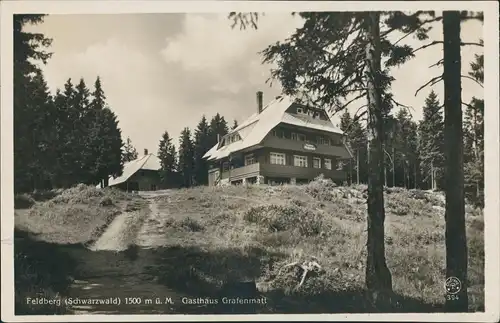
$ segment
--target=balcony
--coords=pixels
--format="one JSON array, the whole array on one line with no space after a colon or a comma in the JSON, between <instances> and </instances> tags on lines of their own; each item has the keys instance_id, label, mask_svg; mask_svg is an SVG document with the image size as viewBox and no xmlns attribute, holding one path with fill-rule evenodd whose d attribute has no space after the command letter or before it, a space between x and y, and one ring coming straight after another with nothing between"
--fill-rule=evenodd
<instances>
[{"instance_id":1,"label":"balcony","mask_svg":"<svg viewBox=\"0 0 500 323\"><path fill-rule=\"evenodd\" d=\"M300 167L288 165L264 164L266 165L261 165L261 175L272 177L277 177L305 179L313 179L322 174L326 177L335 180L344 180L346 176L345 172L337 170L330 170L322 168L304 167Z\"/></svg>"},{"instance_id":2,"label":"balcony","mask_svg":"<svg viewBox=\"0 0 500 323\"><path fill-rule=\"evenodd\" d=\"M260 169L260 165L259 163L255 163L249 165L231 169L230 171L226 171L222 172L221 177L222 179L226 179L230 177L232 181L255 176L259 175Z\"/></svg>"},{"instance_id":3,"label":"balcony","mask_svg":"<svg viewBox=\"0 0 500 323\"><path fill-rule=\"evenodd\" d=\"M322 174L326 177L335 180L345 180L346 176L345 172L337 170L330 170L322 168L305 167L301 167L286 165L267 164L259 163L254 163L254 164L232 169L229 171L222 172L221 179L226 179L230 178L231 181L236 181L244 178L248 178L260 175L267 177L277 177L290 178L307 179L311 180Z\"/></svg>"}]
</instances>

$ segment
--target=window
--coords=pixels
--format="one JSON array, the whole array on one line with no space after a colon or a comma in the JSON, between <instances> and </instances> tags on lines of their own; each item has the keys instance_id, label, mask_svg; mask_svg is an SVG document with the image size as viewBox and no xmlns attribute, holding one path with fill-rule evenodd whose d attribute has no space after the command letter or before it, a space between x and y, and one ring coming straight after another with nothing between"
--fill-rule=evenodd
<instances>
[{"instance_id":1,"label":"window","mask_svg":"<svg viewBox=\"0 0 500 323\"><path fill-rule=\"evenodd\" d=\"M344 165L343 166L343 162L340 160L338 161L337 162L337 168L335 169L339 170L342 170Z\"/></svg>"},{"instance_id":2,"label":"window","mask_svg":"<svg viewBox=\"0 0 500 323\"><path fill-rule=\"evenodd\" d=\"M299 156L295 155L294 158L294 166L301 167L308 167L307 157L305 156Z\"/></svg>"},{"instance_id":3,"label":"window","mask_svg":"<svg viewBox=\"0 0 500 323\"><path fill-rule=\"evenodd\" d=\"M306 141L306 136L303 134L298 134L298 136L297 136L299 141Z\"/></svg>"},{"instance_id":4,"label":"window","mask_svg":"<svg viewBox=\"0 0 500 323\"><path fill-rule=\"evenodd\" d=\"M303 114L304 112L302 108L297 108L297 113L299 114Z\"/></svg>"},{"instance_id":5,"label":"window","mask_svg":"<svg viewBox=\"0 0 500 323\"><path fill-rule=\"evenodd\" d=\"M329 145L330 143L330 142L329 138L326 138L322 136L318 136L317 139L317 143L321 145Z\"/></svg>"},{"instance_id":6,"label":"window","mask_svg":"<svg viewBox=\"0 0 500 323\"><path fill-rule=\"evenodd\" d=\"M324 159L324 168L330 170L332 169L332 163L331 159Z\"/></svg>"},{"instance_id":7,"label":"window","mask_svg":"<svg viewBox=\"0 0 500 323\"><path fill-rule=\"evenodd\" d=\"M293 140L297 140L297 134L295 133L291 133L291 139Z\"/></svg>"},{"instance_id":8,"label":"window","mask_svg":"<svg viewBox=\"0 0 500 323\"><path fill-rule=\"evenodd\" d=\"M285 159L285 154L281 153L270 153L270 163L273 164L280 165L284 165L286 164Z\"/></svg>"},{"instance_id":9,"label":"window","mask_svg":"<svg viewBox=\"0 0 500 323\"><path fill-rule=\"evenodd\" d=\"M317 157L313 157L313 168L321 168L321 159Z\"/></svg>"},{"instance_id":10,"label":"window","mask_svg":"<svg viewBox=\"0 0 500 323\"><path fill-rule=\"evenodd\" d=\"M272 135L279 138L284 138L284 132L281 130L276 130L276 129L272 131Z\"/></svg>"},{"instance_id":11,"label":"window","mask_svg":"<svg viewBox=\"0 0 500 323\"><path fill-rule=\"evenodd\" d=\"M229 170L229 162L224 162L222 165L222 171L224 172Z\"/></svg>"},{"instance_id":12,"label":"window","mask_svg":"<svg viewBox=\"0 0 500 323\"><path fill-rule=\"evenodd\" d=\"M250 154L245 156L245 166L253 164L257 163L256 162L256 160L253 154Z\"/></svg>"}]
</instances>

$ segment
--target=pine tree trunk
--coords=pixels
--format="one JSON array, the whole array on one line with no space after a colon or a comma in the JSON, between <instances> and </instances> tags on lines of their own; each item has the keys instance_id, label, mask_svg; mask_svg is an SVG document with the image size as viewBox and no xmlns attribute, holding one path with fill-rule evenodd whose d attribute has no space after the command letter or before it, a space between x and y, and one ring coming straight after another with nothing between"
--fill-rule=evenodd
<instances>
[{"instance_id":1,"label":"pine tree trunk","mask_svg":"<svg viewBox=\"0 0 500 323\"><path fill-rule=\"evenodd\" d=\"M468 312L467 281L467 246L465 224L464 186L463 157L463 145L461 95L461 64L460 11L443 11L443 35L444 40L443 51L444 59L443 63L444 71L444 131L445 143L444 147L446 168L445 179L446 201L445 214L446 228L445 232L446 250L446 274L447 280L457 280L461 282L461 289L456 293L447 293L445 307L448 312Z\"/></svg>"},{"instance_id":2,"label":"pine tree trunk","mask_svg":"<svg viewBox=\"0 0 500 323\"><path fill-rule=\"evenodd\" d=\"M359 149L357 149L357 162L356 160L357 166L357 182L358 186L360 183L360 179L359 181L360 176L359 163Z\"/></svg>"},{"instance_id":3,"label":"pine tree trunk","mask_svg":"<svg viewBox=\"0 0 500 323\"><path fill-rule=\"evenodd\" d=\"M373 140L373 148L369 146L368 157L369 176L368 181L368 189L367 244L366 285L370 299L377 307L390 304L390 299L392 295L392 279L391 274L386 264L385 253L384 225L385 217L383 187L383 145L384 125L381 108L381 84L380 80L381 64L380 33L380 12L368 12L367 17L367 34L368 44L366 50L366 59L368 67L367 94L369 118L369 130L373 138L369 138L368 143Z\"/></svg>"},{"instance_id":4,"label":"pine tree trunk","mask_svg":"<svg viewBox=\"0 0 500 323\"><path fill-rule=\"evenodd\" d=\"M384 186L388 187L387 186L387 171L385 159L385 149L384 152L383 160L384 170Z\"/></svg>"},{"instance_id":5,"label":"pine tree trunk","mask_svg":"<svg viewBox=\"0 0 500 323\"><path fill-rule=\"evenodd\" d=\"M353 173L352 169L353 171L352 162L352 157L349 161L349 169L350 167L349 172L350 176L349 177L349 185L350 187L353 183Z\"/></svg>"},{"instance_id":6,"label":"pine tree trunk","mask_svg":"<svg viewBox=\"0 0 500 323\"><path fill-rule=\"evenodd\" d=\"M393 146L392 151L392 156L393 154L392 161L392 174L393 178L392 183L393 181L393 187L397 186L395 184L395 150Z\"/></svg>"},{"instance_id":7,"label":"pine tree trunk","mask_svg":"<svg viewBox=\"0 0 500 323\"><path fill-rule=\"evenodd\" d=\"M431 189L434 190L435 190L435 181L434 174L435 176L433 164L431 161Z\"/></svg>"},{"instance_id":8,"label":"pine tree trunk","mask_svg":"<svg viewBox=\"0 0 500 323\"><path fill-rule=\"evenodd\" d=\"M414 189L417 189L417 173L416 162L414 162Z\"/></svg>"}]
</instances>

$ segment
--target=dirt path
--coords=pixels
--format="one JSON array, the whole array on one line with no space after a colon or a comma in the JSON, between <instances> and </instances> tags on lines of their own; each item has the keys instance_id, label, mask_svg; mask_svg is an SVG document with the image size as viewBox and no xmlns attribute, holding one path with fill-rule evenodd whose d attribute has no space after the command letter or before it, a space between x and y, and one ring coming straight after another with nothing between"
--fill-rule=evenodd
<instances>
[{"instance_id":1,"label":"dirt path","mask_svg":"<svg viewBox=\"0 0 500 323\"><path fill-rule=\"evenodd\" d=\"M186 295L172 290L157 282L157 277L151 272L158 260L147 249L153 248L162 243L161 229L156 202L156 197L168 194L164 192L159 194L149 194L144 196L149 202L150 212L139 211L124 213L116 217L99 239L88 249L77 249L69 251L79 263L74 282L69 288L68 297L73 301L70 310L76 314L117 314L132 313L136 314L155 313L179 313L184 306L181 302L181 298ZM120 297L121 305L91 304L81 304L90 300L103 300ZM126 304L128 300L135 304Z\"/></svg>"}]
</instances>

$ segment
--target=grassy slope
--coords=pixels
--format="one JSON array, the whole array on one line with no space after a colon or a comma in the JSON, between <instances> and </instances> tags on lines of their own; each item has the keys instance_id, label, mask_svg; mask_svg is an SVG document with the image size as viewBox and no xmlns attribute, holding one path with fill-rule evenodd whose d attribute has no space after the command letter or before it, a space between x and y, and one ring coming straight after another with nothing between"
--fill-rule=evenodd
<instances>
[{"instance_id":1,"label":"grassy slope","mask_svg":"<svg viewBox=\"0 0 500 323\"><path fill-rule=\"evenodd\" d=\"M158 197L155 206L159 214L149 220L147 236L140 238L162 245L150 252L142 251L142 262L155 262L150 271L159 282L175 289L181 283L197 282L190 289L200 291L205 282L208 290L224 282L245 279L257 279L262 291L285 293L290 302L297 299L299 303L287 304L298 312L308 312L304 304L321 304L309 311L342 311L355 312L366 309L358 292L363 289L366 233L366 209L364 187L334 188L328 182L319 181L303 186L236 186L216 188L203 187L171 191L166 197ZM401 296L411 299L420 306L424 303L439 304L443 302L445 257L444 238L444 203L441 195L392 188L386 192L386 234L387 260L393 276L394 289ZM144 200L112 190L96 190L92 188L78 187L61 193L50 201L39 202L27 210L18 210L16 217L16 228L37 234L36 239L59 244L89 243L99 237L103 227L120 212L145 207ZM53 286L64 285L64 273L70 272L72 267L71 259L51 244L33 241L26 237L16 245L16 285L19 299L38 289L50 295L57 292ZM468 208L467 218L470 260L469 267L471 310L482 310L484 306L484 241L482 212ZM281 270L285 264L309 259L314 256L323 269L320 273L310 273L300 289L294 290L300 280L300 270L290 268ZM401 306L404 311L411 310L408 302ZM278 295L275 299L286 299Z\"/></svg>"},{"instance_id":2,"label":"grassy slope","mask_svg":"<svg viewBox=\"0 0 500 323\"><path fill-rule=\"evenodd\" d=\"M147 206L144 200L112 189L98 190L92 187L80 185L65 191L54 191L42 196L35 194L31 196L25 195L16 197L16 207L24 207L15 210L15 260L16 314L49 314L65 312L65 306L29 306L22 300L37 295L44 295L51 298L64 294L71 280L70 276L75 266L75 262L68 253L61 250L60 245L88 244L96 240L108 224L119 214L124 211L129 211Z\"/></svg>"},{"instance_id":3,"label":"grassy slope","mask_svg":"<svg viewBox=\"0 0 500 323\"><path fill-rule=\"evenodd\" d=\"M188 251L193 247L203 247L204 257L190 262L186 259L179 260L175 267L179 271L183 266L203 272L203 279L222 282L234 279L256 278L263 289L284 290L286 294L312 297L316 295L346 295L353 290L362 290L364 283L366 228L366 209L364 187L334 188L327 182L320 181L304 186L282 186L278 187L256 186L242 186L219 188L197 188L174 191L171 196L159 199L158 204L168 245L177 245ZM420 302L439 306L444 300L445 251L444 230L444 198L437 193L389 189L386 193L386 231L387 261L393 276L394 290L400 295ZM470 260L469 267L471 310L484 310L484 243L482 211L468 209L467 218ZM307 260L314 257L324 270L318 274L311 274L300 289L294 290L300 280L300 269L279 272L283 265L296 261ZM246 262L240 257L209 257L227 252L247 256ZM251 263L256 256L260 265L260 270L250 270Z\"/></svg>"}]
</instances>

